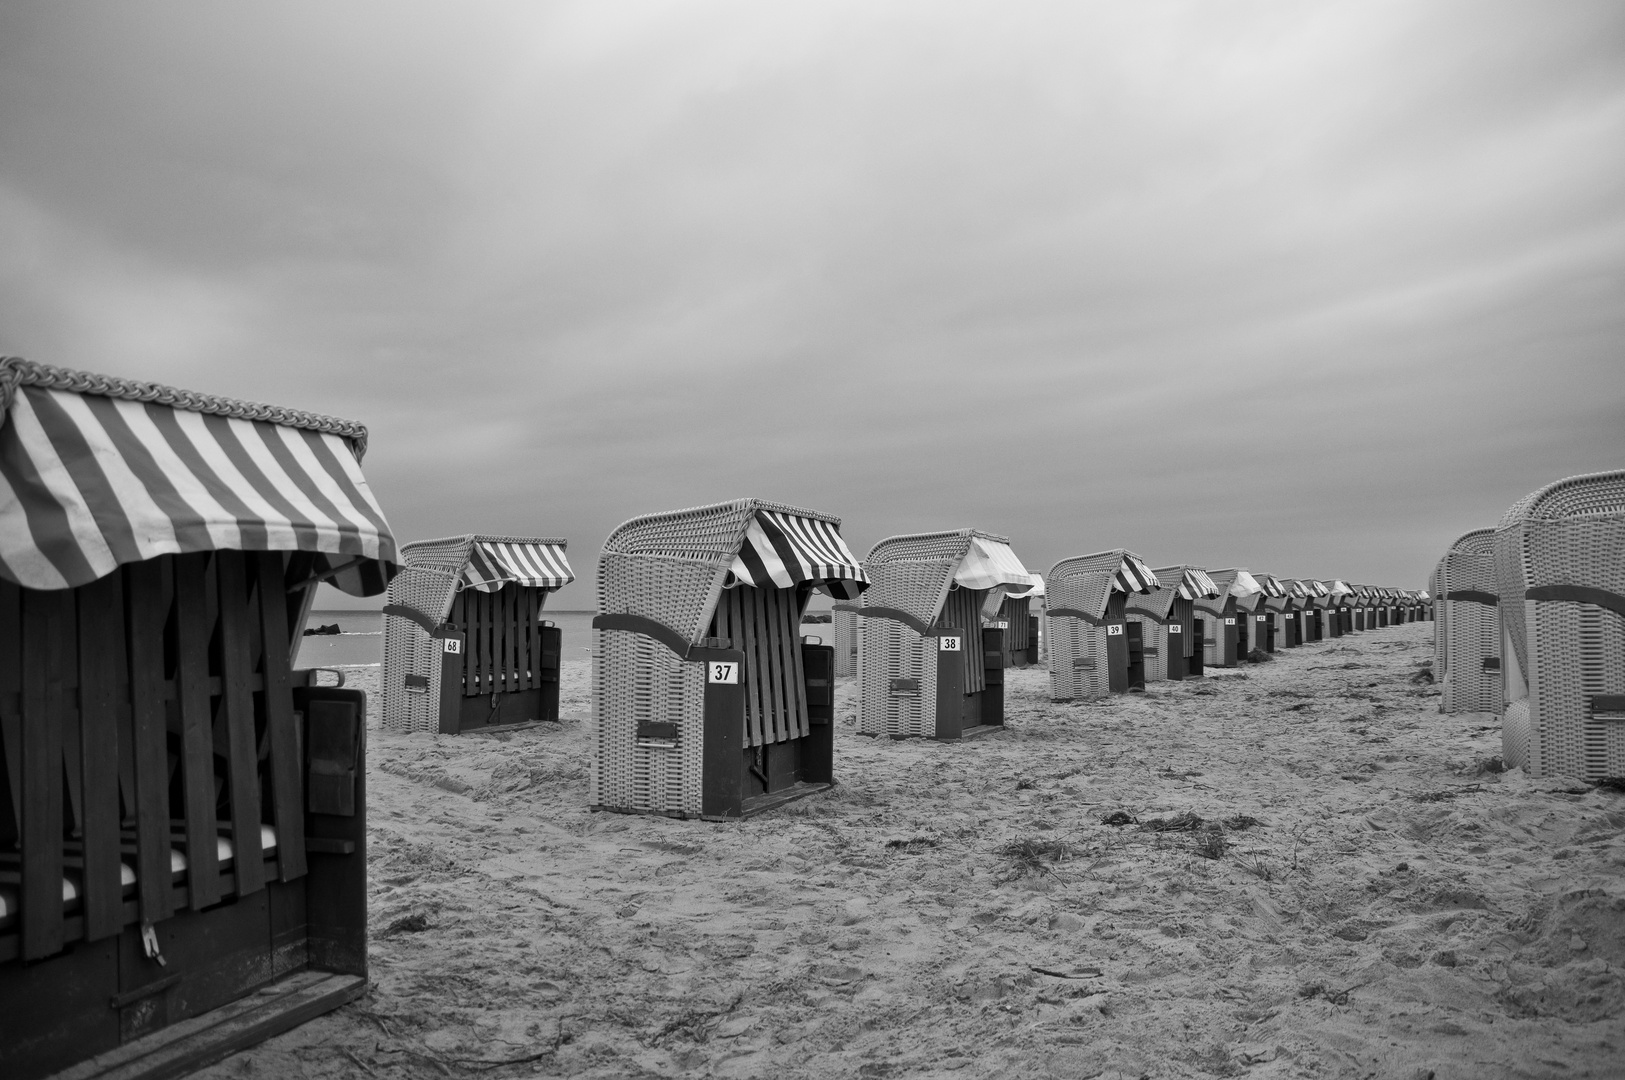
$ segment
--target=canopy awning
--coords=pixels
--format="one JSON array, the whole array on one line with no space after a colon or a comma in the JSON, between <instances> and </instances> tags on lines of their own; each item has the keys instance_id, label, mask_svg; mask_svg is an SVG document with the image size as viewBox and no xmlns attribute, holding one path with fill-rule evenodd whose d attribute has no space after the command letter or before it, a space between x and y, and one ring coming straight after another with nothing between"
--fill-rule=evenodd
<instances>
[{"instance_id":1,"label":"canopy awning","mask_svg":"<svg viewBox=\"0 0 1625 1080\"><path fill-rule=\"evenodd\" d=\"M1181 599L1194 600L1200 597L1210 598L1219 596L1221 591L1214 581L1204 570L1193 567L1186 567L1183 571L1180 583L1175 592Z\"/></svg>"},{"instance_id":2,"label":"canopy awning","mask_svg":"<svg viewBox=\"0 0 1625 1080\"><path fill-rule=\"evenodd\" d=\"M1257 595L1264 592L1264 588L1251 573L1243 569L1234 570L1235 575L1230 585L1228 595L1241 598Z\"/></svg>"},{"instance_id":3,"label":"canopy awning","mask_svg":"<svg viewBox=\"0 0 1625 1080\"><path fill-rule=\"evenodd\" d=\"M1254 576L1257 583L1260 587L1260 591L1268 598L1282 598L1288 595L1286 590L1280 584L1279 580L1268 574L1259 574Z\"/></svg>"},{"instance_id":4,"label":"canopy awning","mask_svg":"<svg viewBox=\"0 0 1625 1080\"><path fill-rule=\"evenodd\" d=\"M1160 587L1161 583L1155 574L1144 561L1132 553L1125 552L1121 562L1112 579L1112 588L1117 591L1127 593L1142 593L1147 594Z\"/></svg>"},{"instance_id":5,"label":"canopy awning","mask_svg":"<svg viewBox=\"0 0 1625 1080\"><path fill-rule=\"evenodd\" d=\"M1356 590L1346 582L1340 579L1332 579L1327 586L1330 595L1337 597L1356 594Z\"/></svg>"},{"instance_id":6,"label":"canopy awning","mask_svg":"<svg viewBox=\"0 0 1625 1080\"><path fill-rule=\"evenodd\" d=\"M1316 597L1321 597L1329 595L1329 591L1326 585L1317 580L1311 579L1300 579L1298 583L1305 591L1305 594Z\"/></svg>"},{"instance_id":7,"label":"canopy awning","mask_svg":"<svg viewBox=\"0 0 1625 1080\"><path fill-rule=\"evenodd\" d=\"M962 588L977 590L1005 587L1004 595L1015 597L1027 596L1036 588L1042 587L1040 579L1028 571L1009 545L974 533L970 538L967 551L954 573L954 582Z\"/></svg>"},{"instance_id":8,"label":"canopy awning","mask_svg":"<svg viewBox=\"0 0 1625 1080\"><path fill-rule=\"evenodd\" d=\"M810 581L839 599L855 599L870 581L832 522L758 508L747 529L744 540L730 567L736 581L755 586L786 588Z\"/></svg>"},{"instance_id":9,"label":"canopy awning","mask_svg":"<svg viewBox=\"0 0 1625 1080\"><path fill-rule=\"evenodd\" d=\"M0 360L0 575L29 589L64 589L89 584L125 565L165 554L216 550L301 551L316 554L314 573L354 596L382 593L399 560L393 535L360 469L367 430L349 421L4 358Z\"/></svg>"},{"instance_id":10,"label":"canopy awning","mask_svg":"<svg viewBox=\"0 0 1625 1080\"><path fill-rule=\"evenodd\" d=\"M465 587L488 593L495 592L510 583L533 588L556 589L573 581L575 576L566 559L566 541L562 539L504 540L479 538L473 544L461 579Z\"/></svg>"}]
</instances>

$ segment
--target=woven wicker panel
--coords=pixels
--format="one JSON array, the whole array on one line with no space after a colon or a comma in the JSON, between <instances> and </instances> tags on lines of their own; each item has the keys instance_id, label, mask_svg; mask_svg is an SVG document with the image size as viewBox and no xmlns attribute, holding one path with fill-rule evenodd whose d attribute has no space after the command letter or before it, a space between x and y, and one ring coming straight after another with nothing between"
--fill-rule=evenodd
<instances>
[{"instance_id":1,"label":"woven wicker panel","mask_svg":"<svg viewBox=\"0 0 1625 1080\"><path fill-rule=\"evenodd\" d=\"M1112 579L1123 559L1123 548L1060 561L1045 575L1047 599L1049 608L1073 608L1087 612L1095 618L1103 618L1112 586Z\"/></svg>"},{"instance_id":2,"label":"woven wicker panel","mask_svg":"<svg viewBox=\"0 0 1625 1080\"><path fill-rule=\"evenodd\" d=\"M1504 633L1516 655L1502 660L1524 674L1528 689L1528 768L1533 775L1559 774L1591 779L1625 774L1625 733L1620 722L1589 719L1591 696L1625 694L1625 619L1606 609L1583 603L1523 600L1525 589L1550 585L1588 586L1625 595L1625 471L1569 478L1532 493L1509 510L1496 531L1493 546ZM1509 718L1517 701L1507 702Z\"/></svg>"},{"instance_id":3,"label":"woven wicker panel","mask_svg":"<svg viewBox=\"0 0 1625 1080\"><path fill-rule=\"evenodd\" d=\"M441 659L439 644L414 622L397 616L384 616L384 657L380 677L383 691L382 726L395 731L438 732ZM400 550L405 565L389 586L388 601L420 611L437 623L444 621L456 592L458 577L466 563L473 539L472 535L408 544ZM430 681L427 693L408 693L405 688L405 675L422 675Z\"/></svg>"},{"instance_id":4,"label":"woven wicker panel","mask_svg":"<svg viewBox=\"0 0 1625 1080\"><path fill-rule=\"evenodd\" d=\"M1044 632L1050 670L1053 701L1092 700L1106 697L1109 692L1109 674L1107 658L1107 637L1104 627L1095 627L1075 617L1046 617Z\"/></svg>"},{"instance_id":5,"label":"woven wicker panel","mask_svg":"<svg viewBox=\"0 0 1625 1080\"><path fill-rule=\"evenodd\" d=\"M823 520L836 520L809 511L779 507L754 500L737 500L730 502L649 515L632 519L613 530L604 543L605 553L656 555L711 563L727 568L738 550L756 508L779 509Z\"/></svg>"},{"instance_id":6,"label":"woven wicker panel","mask_svg":"<svg viewBox=\"0 0 1625 1080\"><path fill-rule=\"evenodd\" d=\"M1131 607L1126 613L1126 620L1141 624L1145 679L1148 683L1167 680L1167 661L1170 635L1165 624L1144 614L1138 614Z\"/></svg>"},{"instance_id":7,"label":"woven wicker panel","mask_svg":"<svg viewBox=\"0 0 1625 1080\"><path fill-rule=\"evenodd\" d=\"M1507 769L1518 768L1530 769L1531 729L1529 702L1526 698L1510 703L1507 707L1502 720L1503 763Z\"/></svg>"},{"instance_id":8,"label":"woven wicker panel","mask_svg":"<svg viewBox=\"0 0 1625 1080\"><path fill-rule=\"evenodd\" d=\"M895 561L863 564L872 584L862 597L863 606L896 607L928 625L935 620L947 595L959 558L948 559Z\"/></svg>"},{"instance_id":9,"label":"woven wicker panel","mask_svg":"<svg viewBox=\"0 0 1625 1080\"><path fill-rule=\"evenodd\" d=\"M698 816L701 812L704 700L703 665L681 662L667 647L643 635L626 632L594 630L592 738L595 750L588 795L592 804L638 811ZM669 749L636 746L639 721L668 722L678 725L677 747Z\"/></svg>"},{"instance_id":10,"label":"woven wicker panel","mask_svg":"<svg viewBox=\"0 0 1625 1080\"><path fill-rule=\"evenodd\" d=\"M1484 669L1485 660L1499 658L1501 635L1499 609L1475 602L1447 599L1451 591L1470 590L1499 594L1492 550L1494 531L1486 529L1472 531L1456 541L1436 569L1436 588L1446 599L1440 603L1444 613L1441 627L1436 624L1435 641L1443 644L1442 658L1437 658L1435 674L1441 685L1441 712L1451 713L1486 711L1500 713L1503 707L1501 671Z\"/></svg>"},{"instance_id":11,"label":"woven wicker panel","mask_svg":"<svg viewBox=\"0 0 1625 1080\"><path fill-rule=\"evenodd\" d=\"M1009 538L972 530L958 530L946 532L898 535L881 540L871 550L864 560L866 571L870 564L883 564L901 561L927 561L952 560L956 565L968 552L972 536L979 536L1005 544L1009 544Z\"/></svg>"},{"instance_id":12,"label":"woven wicker panel","mask_svg":"<svg viewBox=\"0 0 1625 1080\"><path fill-rule=\"evenodd\" d=\"M899 737L908 736L933 737L936 733L936 639L923 637L908 626L891 619L863 618L859 625L860 646L858 663L859 699L858 730L866 735ZM918 696L895 696L891 688L893 678L919 680Z\"/></svg>"},{"instance_id":13,"label":"woven wicker panel","mask_svg":"<svg viewBox=\"0 0 1625 1080\"><path fill-rule=\"evenodd\" d=\"M859 642L858 625L859 617L853 612L836 611L832 615L832 635L835 652L835 667L834 674L836 678L851 677L857 675L857 663Z\"/></svg>"},{"instance_id":14,"label":"woven wicker panel","mask_svg":"<svg viewBox=\"0 0 1625 1080\"><path fill-rule=\"evenodd\" d=\"M698 641L708 627L720 594L726 567L693 559L644 555L626 555L605 552L599 562L599 611L603 613L640 615L662 623L690 642Z\"/></svg>"},{"instance_id":15,"label":"woven wicker panel","mask_svg":"<svg viewBox=\"0 0 1625 1080\"><path fill-rule=\"evenodd\" d=\"M1194 614L1205 621L1206 627L1203 646L1204 663L1206 667L1214 669L1222 667L1224 659L1225 618L1238 618L1233 597L1223 597L1224 604L1216 613L1200 599L1193 603ZM1229 588L1226 584L1220 588Z\"/></svg>"}]
</instances>

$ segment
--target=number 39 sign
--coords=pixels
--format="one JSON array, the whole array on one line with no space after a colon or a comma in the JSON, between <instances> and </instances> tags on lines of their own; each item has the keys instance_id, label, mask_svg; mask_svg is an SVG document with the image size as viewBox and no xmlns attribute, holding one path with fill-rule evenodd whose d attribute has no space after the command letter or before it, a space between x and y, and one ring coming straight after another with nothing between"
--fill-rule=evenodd
<instances>
[{"instance_id":1,"label":"number 39 sign","mask_svg":"<svg viewBox=\"0 0 1625 1080\"><path fill-rule=\"evenodd\" d=\"M739 664L735 662L725 662L716 661L707 663L707 683L722 684L737 684L739 680Z\"/></svg>"}]
</instances>

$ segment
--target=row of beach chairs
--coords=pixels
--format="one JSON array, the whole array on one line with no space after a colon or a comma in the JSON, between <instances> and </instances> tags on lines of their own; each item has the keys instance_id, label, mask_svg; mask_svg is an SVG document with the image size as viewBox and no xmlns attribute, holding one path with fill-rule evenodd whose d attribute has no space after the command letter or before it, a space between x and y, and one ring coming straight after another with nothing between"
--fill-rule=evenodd
<instances>
[{"instance_id":1,"label":"row of beach chairs","mask_svg":"<svg viewBox=\"0 0 1625 1080\"><path fill-rule=\"evenodd\" d=\"M31 1080L72 1067L75 1077L178 1075L360 995L367 981L366 698L331 674L292 667L318 584L387 599L381 717L390 730L452 734L558 717L561 634L544 616L547 596L573 579L563 538L471 534L399 547L361 471L368 431L351 421L0 358L0 948L0 1076ZM972 529L888 538L858 561L831 515L752 499L638 517L614 530L600 552L592 655L594 760L588 798L599 809L736 820L832 784L836 679L857 678L859 731L878 738L963 739L1002 726L1006 669L1047 661L1055 700L1089 698L1241 663L1251 655L1427 616L1427 594L1190 566L1154 569L1122 549L1060 561L1045 578L1027 571L1005 537ZM1541 725L1556 672L1539 610L1514 637L1519 662L1506 664L1509 731ZM1604 575L1527 596L1578 628L1577 648L1618 647L1619 582ZM1545 531L1515 550L1531 566L1568 541L1551 514L1575 501L1535 499L1526 509ZM1620 702L1617 668L1575 678L1593 716ZM801 631L814 592L835 600L830 642ZM1616 536L1601 526L1565 563L1572 578ZM1544 769L1561 760L1535 730L1524 757Z\"/></svg>"}]
</instances>

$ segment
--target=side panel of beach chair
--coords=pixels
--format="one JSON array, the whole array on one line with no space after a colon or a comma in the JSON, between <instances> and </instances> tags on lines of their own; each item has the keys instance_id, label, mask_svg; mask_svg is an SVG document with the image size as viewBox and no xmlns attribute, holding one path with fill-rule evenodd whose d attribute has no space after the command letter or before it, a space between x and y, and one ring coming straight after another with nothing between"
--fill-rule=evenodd
<instances>
[{"instance_id":1,"label":"side panel of beach chair","mask_svg":"<svg viewBox=\"0 0 1625 1080\"><path fill-rule=\"evenodd\" d=\"M1037 663L1037 637L1032 633L1035 622L1030 613L1030 597L1005 597L1002 604L999 619L1005 623L1002 650L1005 667L1024 667Z\"/></svg>"},{"instance_id":2,"label":"side panel of beach chair","mask_svg":"<svg viewBox=\"0 0 1625 1080\"><path fill-rule=\"evenodd\" d=\"M454 634L432 638L430 630L411 618L386 612L384 618L384 656L382 668L382 725L389 730L436 733L455 733L453 714L461 706L458 688L443 684L448 636L460 647L461 639ZM472 535L409 545L411 562L390 582L388 606L421 613L439 628L452 604L473 540Z\"/></svg>"},{"instance_id":3,"label":"side panel of beach chair","mask_svg":"<svg viewBox=\"0 0 1625 1080\"><path fill-rule=\"evenodd\" d=\"M1169 651L1166 627L1154 616L1129 609L1125 616L1126 622L1135 628L1140 641L1144 683L1166 681L1171 677L1169 673Z\"/></svg>"},{"instance_id":4,"label":"side panel of beach chair","mask_svg":"<svg viewBox=\"0 0 1625 1080\"><path fill-rule=\"evenodd\" d=\"M859 648L858 631L859 618L855 612L838 610L832 613L832 635L835 660L834 675L838 678L855 677L857 673Z\"/></svg>"},{"instance_id":5,"label":"side panel of beach chair","mask_svg":"<svg viewBox=\"0 0 1625 1080\"><path fill-rule=\"evenodd\" d=\"M1437 623L1435 677L1441 687L1441 713L1503 712L1499 594L1493 551L1494 530L1484 529L1468 533L1454 542L1439 566L1437 587L1447 611L1444 621Z\"/></svg>"},{"instance_id":6,"label":"side panel of beach chair","mask_svg":"<svg viewBox=\"0 0 1625 1080\"><path fill-rule=\"evenodd\" d=\"M1625 471L1570 478L1546 487L1519 501L1504 515L1493 540L1502 622L1502 663L1506 706L1503 718L1503 756L1509 765L1524 765L1532 775L1564 775L1589 780L1625 776Z\"/></svg>"}]
</instances>

